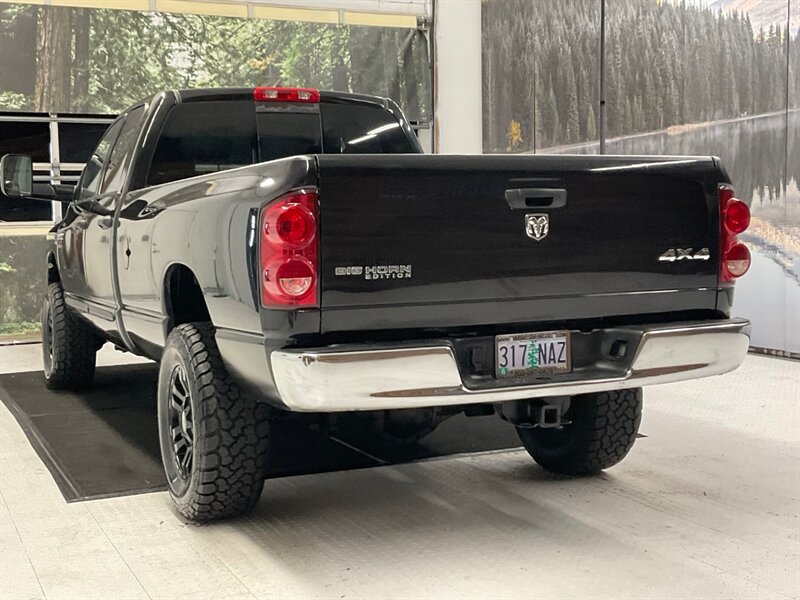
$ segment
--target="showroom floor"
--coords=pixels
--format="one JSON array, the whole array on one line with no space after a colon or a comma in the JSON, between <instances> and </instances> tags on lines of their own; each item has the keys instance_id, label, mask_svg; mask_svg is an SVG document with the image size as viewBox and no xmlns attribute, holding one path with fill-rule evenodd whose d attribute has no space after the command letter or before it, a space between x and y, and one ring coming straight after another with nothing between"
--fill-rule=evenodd
<instances>
[{"instance_id":1,"label":"showroom floor","mask_svg":"<svg viewBox=\"0 0 800 600\"><path fill-rule=\"evenodd\" d=\"M641 437L625 462L597 478L570 480L548 475L517 449L433 459L415 463L269 480L258 509L248 518L207 526L189 525L176 516L164 491L68 504L9 410L0 404L0 598L371 598L405 597L470 598L574 597L591 598L798 598L800 589L800 363L751 355L740 370L723 377L648 389ZM37 369L39 346L0 347L0 373ZM103 365L129 358L103 350Z\"/></svg>"}]
</instances>

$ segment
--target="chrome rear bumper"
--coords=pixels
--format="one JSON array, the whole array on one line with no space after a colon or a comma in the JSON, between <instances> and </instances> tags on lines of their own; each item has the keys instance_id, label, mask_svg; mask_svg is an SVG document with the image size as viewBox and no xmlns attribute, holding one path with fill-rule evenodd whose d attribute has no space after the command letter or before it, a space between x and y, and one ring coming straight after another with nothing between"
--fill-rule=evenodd
<instances>
[{"instance_id":1,"label":"chrome rear bumper","mask_svg":"<svg viewBox=\"0 0 800 600\"><path fill-rule=\"evenodd\" d=\"M289 410L305 412L329 412L410 408L497 402L560 395L570 395L634 387L692 379L725 373L734 369L742 362L748 350L750 323L742 319L622 328L640 335L636 353L622 376L485 388L471 389L464 385L452 347L446 343L419 346L376 349L338 348L286 350L271 353L273 376L281 399Z\"/></svg>"}]
</instances>

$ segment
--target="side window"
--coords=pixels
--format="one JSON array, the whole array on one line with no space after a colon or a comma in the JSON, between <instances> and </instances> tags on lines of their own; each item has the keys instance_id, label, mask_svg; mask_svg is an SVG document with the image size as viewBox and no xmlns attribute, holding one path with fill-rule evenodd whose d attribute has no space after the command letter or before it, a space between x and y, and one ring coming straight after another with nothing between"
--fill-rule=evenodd
<instances>
[{"instance_id":1,"label":"side window","mask_svg":"<svg viewBox=\"0 0 800 600\"><path fill-rule=\"evenodd\" d=\"M80 199L91 197L99 193L99 188L105 162L111 149L119 134L124 122L124 118L120 118L112 124L101 139L96 148L88 160L81 175L76 191L75 198Z\"/></svg>"},{"instance_id":2,"label":"side window","mask_svg":"<svg viewBox=\"0 0 800 600\"><path fill-rule=\"evenodd\" d=\"M256 128L255 103L251 100L237 101L221 101L189 102L175 106L169 114L158 139L145 185L155 185L257 163L258 147Z\"/></svg>"},{"instance_id":3,"label":"side window","mask_svg":"<svg viewBox=\"0 0 800 600\"><path fill-rule=\"evenodd\" d=\"M62 123L58 125L61 163L86 163L89 156L109 127L110 123Z\"/></svg>"},{"instance_id":4,"label":"side window","mask_svg":"<svg viewBox=\"0 0 800 600\"><path fill-rule=\"evenodd\" d=\"M110 154L100 193L104 194L118 191L122 186L124 178L122 167L126 158L132 150L136 142L139 131L139 126L146 107L140 106L130 111L126 117L122 128Z\"/></svg>"}]
</instances>

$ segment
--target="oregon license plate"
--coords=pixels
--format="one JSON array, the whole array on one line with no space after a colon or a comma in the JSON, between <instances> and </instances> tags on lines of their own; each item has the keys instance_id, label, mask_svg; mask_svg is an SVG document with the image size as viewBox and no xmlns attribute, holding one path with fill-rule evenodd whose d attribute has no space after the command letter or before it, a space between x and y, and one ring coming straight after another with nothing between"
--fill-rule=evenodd
<instances>
[{"instance_id":1,"label":"oregon license plate","mask_svg":"<svg viewBox=\"0 0 800 600\"><path fill-rule=\"evenodd\" d=\"M544 373L562 373L571 371L570 331L552 331L550 332L526 333L496 336L496 371L497 377L516 377Z\"/></svg>"}]
</instances>

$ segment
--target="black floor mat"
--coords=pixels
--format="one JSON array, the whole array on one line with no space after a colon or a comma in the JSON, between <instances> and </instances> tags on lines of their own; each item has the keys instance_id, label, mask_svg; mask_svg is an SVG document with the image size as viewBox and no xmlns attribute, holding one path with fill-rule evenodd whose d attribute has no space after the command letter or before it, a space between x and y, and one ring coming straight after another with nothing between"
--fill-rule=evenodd
<instances>
[{"instance_id":1,"label":"black floor mat","mask_svg":"<svg viewBox=\"0 0 800 600\"><path fill-rule=\"evenodd\" d=\"M155 393L158 367L154 363L99 368L92 389L83 393L55 392L45 389L41 372L0 375L0 397L18 421L37 452L50 471L67 502L165 489L158 445ZM495 417L470 418L459 416L450 419L418 443L400 444L373 431L345 426L347 434L327 435L319 428L315 417L283 423L275 429L271 444L270 477L362 468L453 454L517 447L519 442L512 426Z\"/></svg>"}]
</instances>

